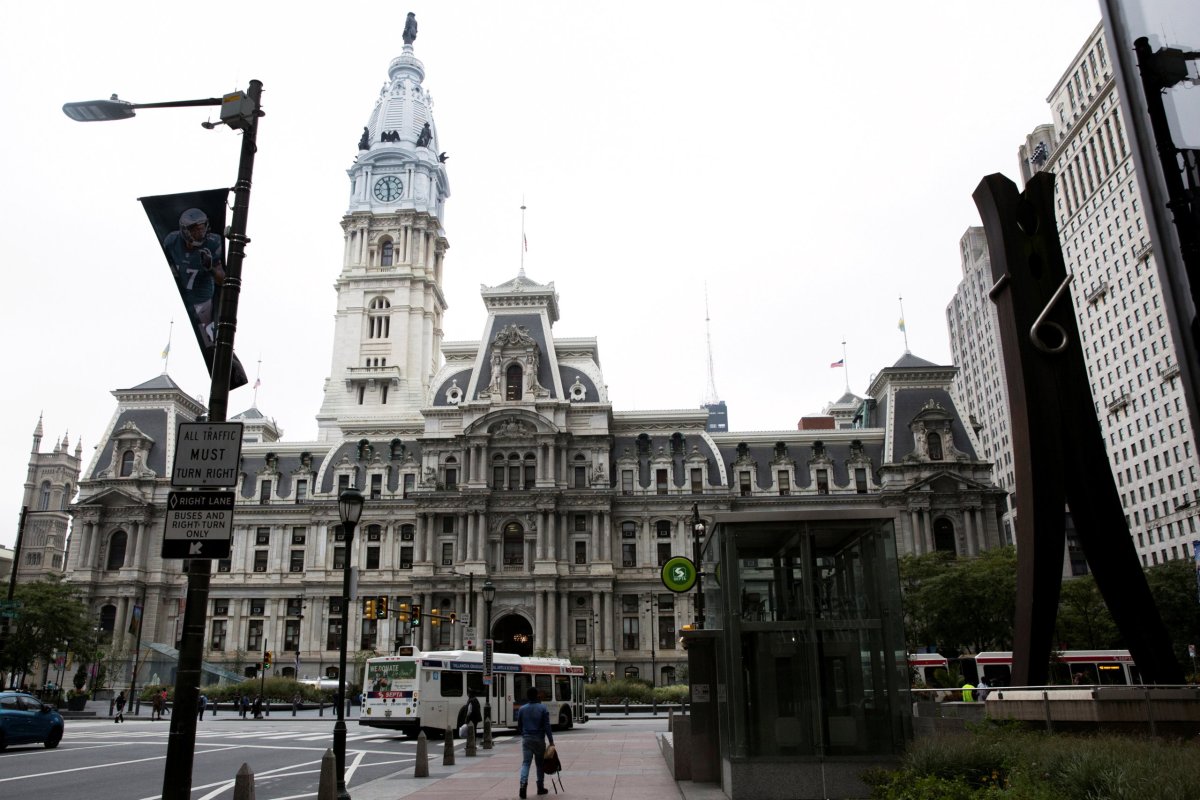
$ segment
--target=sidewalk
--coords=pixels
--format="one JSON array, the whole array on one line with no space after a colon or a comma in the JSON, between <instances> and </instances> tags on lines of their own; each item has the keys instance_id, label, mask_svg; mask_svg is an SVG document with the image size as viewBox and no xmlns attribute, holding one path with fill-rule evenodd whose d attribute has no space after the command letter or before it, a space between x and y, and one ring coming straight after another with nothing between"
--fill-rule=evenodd
<instances>
[{"instance_id":1,"label":"sidewalk","mask_svg":"<svg viewBox=\"0 0 1200 800\"><path fill-rule=\"evenodd\" d=\"M592 733L576 728L555 737L563 767L561 775L566 797L572 800L678 800L686 797L670 774L659 749L657 731L611 731ZM479 756L469 759L457 750L455 766L441 766L443 742L430 742L429 778L413 778L413 767L363 785L350 784L349 791L356 800L395 800L402 797L424 800L498 800L517 797L521 754L518 737L505 736L496 739L493 751L478 750ZM528 797L536 797L535 770L531 767ZM555 796L547 775L546 788ZM717 797L724 797L717 788Z\"/></svg>"}]
</instances>

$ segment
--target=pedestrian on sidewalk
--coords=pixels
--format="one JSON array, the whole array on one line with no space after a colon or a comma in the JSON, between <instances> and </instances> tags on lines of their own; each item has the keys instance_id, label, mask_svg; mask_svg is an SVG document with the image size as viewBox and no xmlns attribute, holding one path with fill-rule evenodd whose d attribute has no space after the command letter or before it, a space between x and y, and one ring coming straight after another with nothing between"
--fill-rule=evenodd
<instances>
[{"instance_id":1,"label":"pedestrian on sidewalk","mask_svg":"<svg viewBox=\"0 0 1200 800\"><path fill-rule=\"evenodd\" d=\"M163 704L163 699L161 693L155 692L152 697L152 708L151 721L162 720Z\"/></svg>"},{"instance_id":2,"label":"pedestrian on sidewalk","mask_svg":"<svg viewBox=\"0 0 1200 800\"><path fill-rule=\"evenodd\" d=\"M522 738L522 763L520 775L519 797L523 800L527 797L527 786L531 759L536 762L537 786L537 795L545 795L549 793L544 786L544 770L543 759L547 742L554 744L548 709L540 702L538 689L531 686L526 693L527 701L518 711L516 716L517 732Z\"/></svg>"},{"instance_id":3,"label":"pedestrian on sidewalk","mask_svg":"<svg viewBox=\"0 0 1200 800\"><path fill-rule=\"evenodd\" d=\"M247 716L248 711L250 707L250 701L247 694L244 693L241 698L240 703L240 715L244 720Z\"/></svg>"},{"instance_id":4,"label":"pedestrian on sidewalk","mask_svg":"<svg viewBox=\"0 0 1200 800\"><path fill-rule=\"evenodd\" d=\"M263 715L263 701L261 695L257 695L253 701L252 712L254 719L262 719Z\"/></svg>"},{"instance_id":5,"label":"pedestrian on sidewalk","mask_svg":"<svg viewBox=\"0 0 1200 800\"><path fill-rule=\"evenodd\" d=\"M205 711L208 703L206 695L202 693L199 697L198 702L198 722L203 720Z\"/></svg>"},{"instance_id":6,"label":"pedestrian on sidewalk","mask_svg":"<svg viewBox=\"0 0 1200 800\"><path fill-rule=\"evenodd\" d=\"M123 722L123 711L127 701L124 691L121 691L115 701L116 714L114 720L115 723Z\"/></svg>"}]
</instances>

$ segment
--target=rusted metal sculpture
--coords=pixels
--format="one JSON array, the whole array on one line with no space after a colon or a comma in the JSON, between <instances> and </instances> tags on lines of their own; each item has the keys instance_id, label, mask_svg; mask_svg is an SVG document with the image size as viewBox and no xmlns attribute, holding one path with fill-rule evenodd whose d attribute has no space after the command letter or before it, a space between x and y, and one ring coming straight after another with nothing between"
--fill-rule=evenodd
<instances>
[{"instance_id":1,"label":"rusted metal sculpture","mask_svg":"<svg viewBox=\"0 0 1200 800\"><path fill-rule=\"evenodd\" d=\"M1028 182L1025 193L1000 173L986 176L973 193L988 239L994 283L990 295L997 307L1001 344L1010 400L1017 507L1018 581L1012 685L1046 684L1062 576L1065 539L1065 504L1069 506L1090 570L1146 683L1181 683L1184 679L1137 556L1110 468L1089 385L1069 287L1072 277L1065 270L1054 215L1054 174L1041 171Z\"/></svg>"}]
</instances>

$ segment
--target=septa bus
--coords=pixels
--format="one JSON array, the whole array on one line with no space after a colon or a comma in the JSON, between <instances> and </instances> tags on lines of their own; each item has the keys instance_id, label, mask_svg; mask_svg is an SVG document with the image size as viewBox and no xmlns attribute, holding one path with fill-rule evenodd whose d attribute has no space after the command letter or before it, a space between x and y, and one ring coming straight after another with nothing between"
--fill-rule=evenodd
<instances>
[{"instance_id":1,"label":"septa bus","mask_svg":"<svg viewBox=\"0 0 1200 800\"><path fill-rule=\"evenodd\" d=\"M1054 684L1115 685L1132 685L1141 683L1140 674L1128 650L1109 649L1105 650L1076 650L1060 651L1051 655L1050 670L1050 681ZM1008 686L1011 682L1012 653L1008 651L982 652L973 657L979 675L984 676L990 685Z\"/></svg>"},{"instance_id":2,"label":"septa bus","mask_svg":"<svg viewBox=\"0 0 1200 800\"><path fill-rule=\"evenodd\" d=\"M937 670L942 670L947 680L949 676L949 659L937 653L909 653L907 657L910 671L914 679L927 686L933 686L935 681L934 674Z\"/></svg>"},{"instance_id":3,"label":"septa bus","mask_svg":"<svg viewBox=\"0 0 1200 800\"><path fill-rule=\"evenodd\" d=\"M424 652L405 645L394 655L368 659L365 665L363 683L364 698L359 721L361 725L399 730L413 738L423 729L427 736L441 735L447 728L456 728L460 709L468 702L468 689L476 692L482 708L490 703L493 728L516 727L515 716L530 687L536 687L556 729L569 728L587 721L584 706L584 668L559 658L530 658L504 653L494 653L490 686L484 686L483 652L458 650Z\"/></svg>"}]
</instances>

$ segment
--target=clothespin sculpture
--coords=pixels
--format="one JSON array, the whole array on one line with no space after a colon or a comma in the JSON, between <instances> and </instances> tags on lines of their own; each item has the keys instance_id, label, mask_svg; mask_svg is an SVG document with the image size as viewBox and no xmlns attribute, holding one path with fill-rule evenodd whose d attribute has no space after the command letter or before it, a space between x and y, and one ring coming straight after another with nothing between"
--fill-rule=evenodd
<instances>
[{"instance_id":1,"label":"clothespin sculpture","mask_svg":"<svg viewBox=\"0 0 1200 800\"><path fill-rule=\"evenodd\" d=\"M1040 171L1027 184L1024 194L1002 174L987 175L972 194L985 226L994 282L990 295L997 308L1001 345L1010 399L1017 510L1017 596L1012 685L1046 685L1061 584L1065 542L1065 505L1069 507L1088 565L1145 682L1179 684L1184 678L1139 562L1110 466L1088 381L1070 290L1071 279L1063 262L1054 213L1054 174Z\"/></svg>"}]
</instances>

